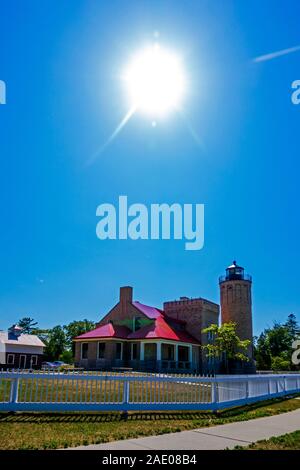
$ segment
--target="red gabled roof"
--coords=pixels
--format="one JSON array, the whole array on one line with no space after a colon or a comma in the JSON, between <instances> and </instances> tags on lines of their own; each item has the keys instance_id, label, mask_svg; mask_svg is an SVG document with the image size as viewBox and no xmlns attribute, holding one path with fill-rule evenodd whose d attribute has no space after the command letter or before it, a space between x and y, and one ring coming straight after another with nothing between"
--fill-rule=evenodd
<instances>
[{"instance_id":1,"label":"red gabled roof","mask_svg":"<svg viewBox=\"0 0 300 470\"><path fill-rule=\"evenodd\" d=\"M184 331L178 331L172 328L165 320L162 315L159 318L155 319L154 323L150 325L145 326L138 330L128 335L128 339L134 340L135 339L164 339L172 341L177 341L191 343L196 344L200 344L199 341Z\"/></svg>"},{"instance_id":2,"label":"red gabled roof","mask_svg":"<svg viewBox=\"0 0 300 470\"><path fill-rule=\"evenodd\" d=\"M145 305L137 301L132 302L132 304L146 316L150 319L155 319L160 317L163 313L163 311L157 308Z\"/></svg>"},{"instance_id":3,"label":"red gabled roof","mask_svg":"<svg viewBox=\"0 0 300 470\"><path fill-rule=\"evenodd\" d=\"M166 316L164 312L164 311L155 307L148 306L137 301L132 302L132 304L146 316L150 319L156 319L162 317L167 321L169 320L176 323L184 325L186 322L182 320Z\"/></svg>"},{"instance_id":4,"label":"red gabled roof","mask_svg":"<svg viewBox=\"0 0 300 470\"><path fill-rule=\"evenodd\" d=\"M76 337L75 339L82 339L105 338L114 338L127 339L128 335L131 331L130 329L125 326L123 326L113 325L112 323L108 323L88 332Z\"/></svg>"},{"instance_id":5,"label":"red gabled roof","mask_svg":"<svg viewBox=\"0 0 300 470\"><path fill-rule=\"evenodd\" d=\"M165 316L164 311L157 308L145 305L136 301L131 303L149 319L154 320L150 325L147 325L134 332L125 326L113 325L112 323L108 323L88 332L74 338L82 340L88 339L113 338L133 340L144 339L163 339L173 341L178 341L186 343L200 344L198 340L185 331L179 330L172 328L168 321L184 325L185 322Z\"/></svg>"}]
</instances>

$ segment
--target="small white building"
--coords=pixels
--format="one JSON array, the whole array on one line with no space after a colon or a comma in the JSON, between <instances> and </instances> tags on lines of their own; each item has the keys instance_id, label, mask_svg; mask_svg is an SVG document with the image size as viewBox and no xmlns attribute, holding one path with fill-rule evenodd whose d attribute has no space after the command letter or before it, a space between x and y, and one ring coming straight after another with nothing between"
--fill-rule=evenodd
<instances>
[{"instance_id":1,"label":"small white building","mask_svg":"<svg viewBox=\"0 0 300 470\"><path fill-rule=\"evenodd\" d=\"M17 325L14 325L6 331L0 331L0 365L11 368L37 368L41 366L45 344L41 341L37 335L25 334L22 333L22 328Z\"/></svg>"}]
</instances>

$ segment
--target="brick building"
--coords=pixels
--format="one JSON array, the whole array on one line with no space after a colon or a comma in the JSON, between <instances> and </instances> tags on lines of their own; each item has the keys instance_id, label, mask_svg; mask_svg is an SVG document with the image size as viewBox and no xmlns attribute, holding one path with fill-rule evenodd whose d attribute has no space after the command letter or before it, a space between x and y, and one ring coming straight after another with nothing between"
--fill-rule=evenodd
<instances>
[{"instance_id":1,"label":"brick building","mask_svg":"<svg viewBox=\"0 0 300 470\"><path fill-rule=\"evenodd\" d=\"M201 331L210 325L219 323L219 305L206 299L182 297L178 300L168 301L163 304L163 309L145 305L133 299L133 288L128 286L120 288L120 297L118 302L102 319L94 330L83 334L75 338L75 365L89 369L109 369L115 367L129 367L138 370L190 372L206 372L215 371L218 364L208 361L202 351L201 346L212 340ZM245 277L243 268L239 267L235 264L226 269L226 276L220 282L222 314L222 321L236 321L241 339L252 338L251 285L251 281Z\"/></svg>"},{"instance_id":2,"label":"brick building","mask_svg":"<svg viewBox=\"0 0 300 470\"><path fill-rule=\"evenodd\" d=\"M133 300L133 287L121 287L119 301L105 317L98 323L97 328L74 339L75 343L75 364L87 368L103 369L124 366L147 370L159 370L198 371L203 369L201 346L207 340L200 330L212 323L218 323L219 313L219 306L212 302L199 298L195 299L181 298L177 301L165 302L162 310Z\"/></svg>"}]
</instances>

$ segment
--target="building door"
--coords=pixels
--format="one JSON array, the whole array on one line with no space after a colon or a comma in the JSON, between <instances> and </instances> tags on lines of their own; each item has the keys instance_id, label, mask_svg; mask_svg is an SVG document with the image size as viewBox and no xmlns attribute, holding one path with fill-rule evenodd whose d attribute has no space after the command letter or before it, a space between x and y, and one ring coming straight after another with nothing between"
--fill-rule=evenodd
<instances>
[{"instance_id":1,"label":"building door","mask_svg":"<svg viewBox=\"0 0 300 470\"><path fill-rule=\"evenodd\" d=\"M19 364L19 368L25 368L26 364L26 355L20 355Z\"/></svg>"}]
</instances>

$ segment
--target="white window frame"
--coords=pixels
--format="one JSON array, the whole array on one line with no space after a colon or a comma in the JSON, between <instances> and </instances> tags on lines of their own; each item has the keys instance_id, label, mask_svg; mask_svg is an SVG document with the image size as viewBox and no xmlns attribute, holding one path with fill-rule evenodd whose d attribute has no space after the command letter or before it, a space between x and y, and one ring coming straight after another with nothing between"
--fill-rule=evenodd
<instances>
[{"instance_id":1,"label":"white window frame","mask_svg":"<svg viewBox=\"0 0 300 470\"><path fill-rule=\"evenodd\" d=\"M7 365L13 365L15 361L15 354L10 353L8 354L7 355ZM13 359L11 363L9 360L9 358L12 357Z\"/></svg>"},{"instance_id":2,"label":"white window frame","mask_svg":"<svg viewBox=\"0 0 300 470\"><path fill-rule=\"evenodd\" d=\"M81 357L80 355L81 359L82 360L86 360L89 358L83 358L83 345L86 344L88 345L90 343L86 342L82 342L81 345ZM88 348L87 349L88 351Z\"/></svg>"},{"instance_id":3,"label":"white window frame","mask_svg":"<svg viewBox=\"0 0 300 470\"><path fill-rule=\"evenodd\" d=\"M31 355L31 359L30 362L31 366L36 366L38 363L38 356L36 355Z\"/></svg>"}]
</instances>

